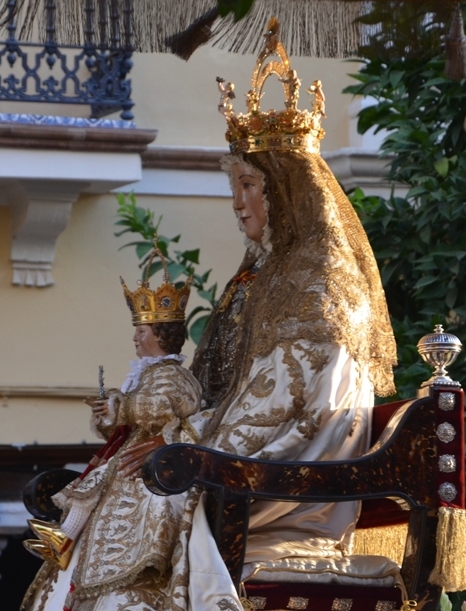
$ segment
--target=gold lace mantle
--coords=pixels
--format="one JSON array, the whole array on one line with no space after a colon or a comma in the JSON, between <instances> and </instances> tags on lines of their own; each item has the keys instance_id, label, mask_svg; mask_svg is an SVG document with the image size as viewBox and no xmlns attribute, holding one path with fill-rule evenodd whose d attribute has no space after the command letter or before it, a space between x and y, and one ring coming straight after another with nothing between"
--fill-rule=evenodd
<instances>
[{"instance_id":1,"label":"gold lace mantle","mask_svg":"<svg viewBox=\"0 0 466 611\"><path fill-rule=\"evenodd\" d=\"M245 161L260 170L265 176L272 250L268 255L251 287L236 331L235 344L229 356L234 355L233 375L225 389L210 432L218 425L227 406L248 374L254 358L269 355L276 346L303 339L315 344L332 342L344 347L361 368L368 365L375 392L382 397L394 393L392 367L396 362L396 348L378 268L365 232L354 210L324 160L317 154L288 151L281 152L252 153L243 156ZM196 354L192 370L198 375L212 343L222 330L219 326L220 314L215 310ZM239 271L249 268L255 260L254 254L247 252Z\"/></svg>"}]
</instances>

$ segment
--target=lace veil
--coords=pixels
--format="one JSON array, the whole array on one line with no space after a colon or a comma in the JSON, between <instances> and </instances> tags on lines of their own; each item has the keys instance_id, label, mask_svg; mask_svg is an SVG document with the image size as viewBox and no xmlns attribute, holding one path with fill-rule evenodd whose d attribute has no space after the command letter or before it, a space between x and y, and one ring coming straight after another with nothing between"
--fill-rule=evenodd
<instances>
[{"instance_id":1,"label":"lace veil","mask_svg":"<svg viewBox=\"0 0 466 611\"><path fill-rule=\"evenodd\" d=\"M326 163L318 154L295 151L246 153L241 158L264 174L265 196L268 203L269 238L271 245L255 282L251 285L236 333L233 374L214 419L218 421L248 373L255 356L268 356L276 346L303 339L317 344L331 342L345 347L361 368L367 364L376 395L386 396L394 393L392 367L396 362L396 348L378 268L365 232L353 208ZM215 310L196 354L193 370L197 376L210 344L221 331L218 314ZM257 252L249 248L239 271L249 268L257 258Z\"/></svg>"}]
</instances>

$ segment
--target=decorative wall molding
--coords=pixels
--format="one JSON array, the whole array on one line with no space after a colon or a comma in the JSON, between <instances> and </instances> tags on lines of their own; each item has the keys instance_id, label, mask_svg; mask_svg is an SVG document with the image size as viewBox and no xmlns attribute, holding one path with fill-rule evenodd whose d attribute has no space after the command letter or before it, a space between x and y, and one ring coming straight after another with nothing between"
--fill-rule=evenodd
<instances>
[{"instance_id":1,"label":"decorative wall molding","mask_svg":"<svg viewBox=\"0 0 466 611\"><path fill-rule=\"evenodd\" d=\"M105 121L92 123L78 121L74 125L71 120L44 123L25 119L25 115L10 115L15 119L12 123L4 122L6 115L0 115L0 205L9 205L12 211L11 247L12 281L13 285L44 288L53 284L52 268L55 255L55 245L58 235L67 227L73 205L82 193L105 193L141 179L141 163L140 154L156 136L156 130L142 130L120 126L120 122Z\"/></svg>"},{"instance_id":2,"label":"decorative wall molding","mask_svg":"<svg viewBox=\"0 0 466 611\"><path fill-rule=\"evenodd\" d=\"M221 171L219 159L230 151L225 147L171 147L153 146L147 148L141 155L143 169L159 169L182 170L213 171Z\"/></svg>"},{"instance_id":3,"label":"decorative wall molding","mask_svg":"<svg viewBox=\"0 0 466 611\"><path fill-rule=\"evenodd\" d=\"M103 442L99 444L64 444L0 445L0 477L11 468L16 469L29 469L39 471L45 468L58 467L62 467L66 464L72 463L77 464L88 463L92 457L102 446ZM6 488L1 488L2 491Z\"/></svg>"},{"instance_id":4,"label":"decorative wall molding","mask_svg":"<svg viewBox=\"0 0 466 611\"><path fill-rule=\"evenodd\" d=\"M0 386L0 399L5 400L11 398L35 398L58 399L83 399L89 396L95 396L99 393L97 387L51 387L29 386Z\"/></svg>"},{"instance_id":5,"label":"decorative wall molding","mask_svg":"<svg viewBox=\"0 0 466 611\"><path fill-rule=\"evenodd\" d=\"M213 170L177 169L172 168L152 168L143 170L141 180L124 187L118 190L125 193L134 192L135 195L176 196L191 198L199 197L206 198L224 198L231 199L231 191L228 178L220 169Z\"/></svg>"},{"instance_id":6,"label":"decorative wall molding","mask_svg":"<svg viewBox=\"0 0 466 611\"><path fill-rule=\"evenodd\" d=\"M28 181L11 185L11 189L15 192L14 197L7 187L4 192L9 198L12 214L12 238L10 255L13 273L12 281L14 285L44 287L53 285L52 269L55 253L55 243L58 236L66 227L70 218L73 204L79 196L82 184L78 182L71 182L58 185L51 182L47 184Z\"/></svg>"},{"instance_id":7,"label":"decorative wall molding","mask_svg":"<svg viewBox=\"0 0 466 611\"><path fill-rule=\"evenodd\" d=\"M88 126L73 125L72 123L31 123L16 121L11 123L1 121L2 114L0 116L0 147L55 149L59 150L137 153L141 154L156 137L158 130L138 129L118 126L119 121L113 128L110 124L105 127L94 127L92 123Z\"/></svg>"},{"instance_id":8,"label":"decorative wall molding","mask_svg":"<svg viewBox=\"0 0 466 611\"><path fill-rule=\"evenodd\" d=\"M6 123L10 124L14 123L25 124L62 126L86 128L135 129L136 125L133 121L98 118L92 118L51 115L44 115L28 113L0 113L0 123Z\"/></svg>"},{"instance_id":9,"label":"decorative wall molding","mask_svg":"<svg viewBox=\"0 0 466 611\"><path fill-rule=\"evenodd\" d=\"M133 191L137 194L183 196L223 197L232 198L227 178L221 178L220 157L228 152L227 148L191 147L165 147L151 146L141 155L143 166L142 180L137 184L130 184L124 191ZM327 162L337 178L347 191L359 186L368 194L388 195L393 185L386 179L388 158L381 156L379 150L370 148L347 147L328 152L323 152L322 156ZM403 186L395 185L399 192L406 190Z\"/></svg>"},{"instance_id":10,"label":"decorative wall molding","mask_svg":"<svg viewBox=\"0 0 466 611\"><path fill-rule=\"evenodd\" d=\"M392 187L396 187L397 192L407 192L408 188L398 183L394 183L388 180L387 176L391 159L389 156L381 156L379 150L348 147L325 153L322 155L338 180L347 191L359 187L368 195L388 195Z\"/></svg>"}]
</instances>

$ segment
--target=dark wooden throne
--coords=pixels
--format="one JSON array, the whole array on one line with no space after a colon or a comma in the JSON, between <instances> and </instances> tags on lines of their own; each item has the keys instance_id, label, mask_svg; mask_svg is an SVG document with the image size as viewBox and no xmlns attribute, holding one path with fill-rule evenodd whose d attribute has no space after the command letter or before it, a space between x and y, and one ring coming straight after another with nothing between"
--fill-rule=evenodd
<instances>
[{"instance_id":1,"label":"dark wooden throne","mask_svg":"<svg viewBox=\"0 0 466 611\"><path fill-rule=\"evenodd\" d=\"M428 397L410 401L382 405L375 408L373 445L366 455L346 461L293 463L258 460L231 455L189 444L176 444L162 448L148 455L143 468L144 482L156 494L176 494L198 485L208 491L207 518L220 552L235 585L239 587L248 531L249 508L252 499L312 502L339 502L353 500L364 501L359 526L394 524L404 520L409 522L405 553L401 568L401 573L409 598L417 602L417 610L438 611L441 588L429 584L429 576L435 564L437 514L439 505L449 505L438 495L442 483L452 483L458 488L454 506L464 507L464 470L463 391L458 388L435 386ZM244 585L249 598L266 602L258 608L268 609L300 608L304 609L365 611L401 608L401 597L397 588L362 587L251 582ZM439 470L439 455L456 455L458 468L455 473L445 473ZM437 427L446 422L458 429L454 441L441 440ZM308 601L308 606L287 606L290 600ZM405 510L393 502L389 498L401 500Z\"/></svg>"}]
</instances>

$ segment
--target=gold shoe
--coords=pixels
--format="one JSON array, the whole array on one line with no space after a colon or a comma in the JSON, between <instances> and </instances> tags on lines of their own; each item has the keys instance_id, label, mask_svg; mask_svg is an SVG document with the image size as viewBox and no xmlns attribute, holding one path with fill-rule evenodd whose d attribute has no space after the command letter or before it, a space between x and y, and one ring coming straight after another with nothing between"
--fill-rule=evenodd
<instances>
[{"instance_id":1,"label":"gold shoe","mask_svg":"<svg viewBox=\"0 0 466 611\"><path fill-rule=\"evenodd\" d=\"M35 556L44 560L55 560L55 555L49 543L48 542L34 539L23 540L23 545L25 549Z\"/></svg>"},{"instance_id":2,"label":"gold shoe","mask_svg":"<svg viewBox=\"0 0 466 611\"><path fill-rule=\"evenodd\" d=\"M38 519L30 519L28 522L30 528L42 541L47 542L50 546L60 567L64 570L68 565L71 558L71 553L74 547L75 542L64 534L58 526Z\"/></svg>"},{"instance_id":3,"label":"gold shoe","mask_svg":"<svg viewBox=\"0 0 466 611\"><path fill-rule=\"evenodd\" d=\"M66 536L57 525L36 519L29 519L28 522L29 526L34 533L42 540L49 542L53 549L59 554L66 552L70 547L70 545L74 542Z\"/></svg>"},{"instance_id":4,"label":"gold shoe","mask_svg":"<svg viewBox=\"0 0 466 611\"><path fill-rule=\"evenodd\" d=\"M32 539L27 540L23 541L23 546L32 554L45 561L50 561L64 571L68 566L72 555L72 548L68 549L64 554L57 554L48 541Z\"/></svg>"},{"instance_id":5,"label":"gold shoe","mask_svg":"<svg viewBox=\"0 0 466 611\"><path fill-rule=\"evenodd\" d=\"M55 560L61 570L66 570L70 562L72 555L72 550L74 546L74 542L70 539L69 540L71 543L70 547L69 547L63 552L59 554L54 551Z\"/></svg>"}]
</instances>

